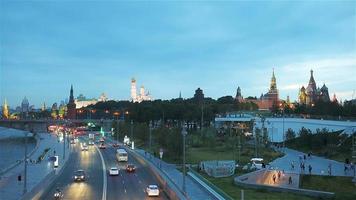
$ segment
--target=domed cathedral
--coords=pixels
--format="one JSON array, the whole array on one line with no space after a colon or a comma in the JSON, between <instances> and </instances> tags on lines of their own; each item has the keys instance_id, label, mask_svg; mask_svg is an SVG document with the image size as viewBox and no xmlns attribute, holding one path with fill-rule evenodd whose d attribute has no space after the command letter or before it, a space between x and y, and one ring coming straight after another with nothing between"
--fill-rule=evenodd
<instances>
[{"instance_id":1,"label":"domed cathedral","mask_svg":"<svg viewBox=\"0 0 356 200\"><path fill-rule=\"evenodd\" d=\"M313 105L318 101L320 100L325 102L329 102L330 100L328 89L324 83L322 87L323 88L317 88L315 80L313 74L313 70L311 70L310 73L310 77L309 82L307 87L306 89L303 85L299 91L299 98L298 96L299 102L300 104L304 104L309 106Z\"/></svg>"}]
</instances>

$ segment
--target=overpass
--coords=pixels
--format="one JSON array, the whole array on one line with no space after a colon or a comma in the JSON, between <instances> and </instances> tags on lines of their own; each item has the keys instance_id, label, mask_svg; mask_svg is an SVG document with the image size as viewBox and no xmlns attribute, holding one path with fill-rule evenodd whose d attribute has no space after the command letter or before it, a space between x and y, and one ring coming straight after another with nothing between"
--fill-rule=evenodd
<instances>
[{"instance_id":1,"label":"overpass","mask_svg":"<svg viewBox=\"0 0 356 200\"><path fill-rule=\"evenodd\" d=\"M16 129L28 131L39 132L47 132L47 130L48 126L53 125L77 125L90 122L102 126L104 131L107 132L111 131L112 123L115 120L109 119L102 120L96 119L76 119L72 120L66 119L62 120L46 119L27 119L15 120L1 119L0 122L0 126L3 127Z\"/></svg>"}]
</instances>

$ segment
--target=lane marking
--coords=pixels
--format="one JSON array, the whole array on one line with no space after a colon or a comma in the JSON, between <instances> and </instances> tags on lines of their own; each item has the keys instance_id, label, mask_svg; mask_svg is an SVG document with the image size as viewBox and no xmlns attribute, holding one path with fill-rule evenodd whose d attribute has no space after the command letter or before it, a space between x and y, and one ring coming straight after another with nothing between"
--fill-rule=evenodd
<instances>
[{"instance_id":1,"label":"lane marking","mask_svg":"<svg viewBox=\"0 0 356 200\"><path fill-rule=\"evenodd\" d=\"M102 155L102 154L96 145L95 146L96 150L98 151L101 159L103 172L103 187L102 200L106 200L107 192L107 182L106 171L106 167L103 156Z\"/></svg>"},{"instance_id":2,"label":"lane marking","mask_svg":"<svg viewBox=\"0 0 356 200\"><path fill-rule=\"evenodd\" d=\"M125 188L125 193L127 193L126 189Z\"/></svg>"}]
</instances>

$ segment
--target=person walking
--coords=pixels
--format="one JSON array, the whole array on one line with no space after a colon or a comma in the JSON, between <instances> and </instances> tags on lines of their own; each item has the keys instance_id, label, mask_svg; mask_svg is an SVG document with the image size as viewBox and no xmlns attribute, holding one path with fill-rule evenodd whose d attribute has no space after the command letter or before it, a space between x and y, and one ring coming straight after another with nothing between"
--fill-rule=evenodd
<instances>
[{"instance_id":1,"label":"person walking","mask_svg":"<svg viewBox=\"0 0 356 200\"><path fill-rule=\"evenodd\" d=\"M292 178L293 177L289 176L288 183L290 186L292 183Z\"/></svg>"},{"instance_id":2,"label":"person walking","mask_svg":"<svg viewBox=\"0 0 356 200\"><path fill-rule=\"evenodd\" d=\"M276 176L277 175L273 174L272 178L274 185L276 182Z\"/></svg>"},{"instance_id":3,"label":"person walking","mask_svg":"<svg viewBox=\"0 0 356 200\"><path fill-rule=\"evenodd\" d=\"M291 164L291 170L294 170L294 161L292 161Z\"/></svg>"},{"instance_id":4,"label":"person walking","mask_svg":"<svg viewBox=\"0 0 356 200\"><path fill-rule=\"evenodd\" d=\"M332 167L331 163L329 163L328 168L328 173L330 177L332 173L331 171L331 167Z\"/></svg>"},{"instance_id":5,"label":"person walking","mask_svg":"<svg viewBox=\"0 0 356 200\"><path fill-rule=\"evenodd\" d=\"M308 168L309 170L309 174L311 174L312 168L313 167L309 164Z\"/></svg>"}]
</instances>

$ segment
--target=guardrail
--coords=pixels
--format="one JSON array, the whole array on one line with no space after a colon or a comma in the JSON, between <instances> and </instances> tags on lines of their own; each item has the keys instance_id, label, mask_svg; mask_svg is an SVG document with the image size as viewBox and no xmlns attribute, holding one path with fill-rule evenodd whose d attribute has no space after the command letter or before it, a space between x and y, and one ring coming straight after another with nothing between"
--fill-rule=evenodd
<instances>
[{"instance_id":1,"label":"guardrail","mask_svg":"<svg viewBox=\"0 0 356 200\"><path fill-rule=\"evenodd\" d=\"M189 198L185 196L172 180L162 171L155 166L150 160L148 160L143 156L142 156L138 153L132 150L130 150L138 161L146 163L152 163L147 165L149 165L149 167L153 173L160 182L160 183L163 187L164 190L170 199L176 199L185 200L189 200Z\"/></svg>"},{"instance_id":2,"label":"guardrail","mask_svg":"<svg viewBox=\"0 0 356 200\"><path fill-rule=\"evenodd\" d=\"M221 200L225 199L228 200L232 200L234 199L219 188L206 179L197 172L190 167L189 166L189 170L188 175L195 181L199 184L202 185L205 190L206 190L218 199Z\"/></svg>"}]
</instances>

